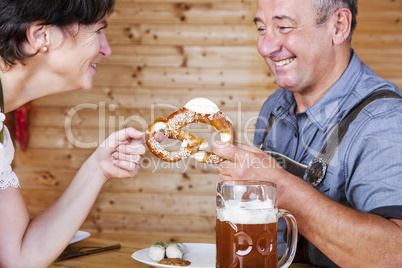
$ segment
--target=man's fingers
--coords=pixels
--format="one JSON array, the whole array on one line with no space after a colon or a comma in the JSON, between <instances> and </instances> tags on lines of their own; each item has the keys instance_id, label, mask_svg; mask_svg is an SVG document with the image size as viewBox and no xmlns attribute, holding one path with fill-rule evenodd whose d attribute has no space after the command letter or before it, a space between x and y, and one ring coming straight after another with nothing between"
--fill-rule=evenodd
<instances>
[{"instance_id":1,"label":"man's fingers","mask_svg":"<svg viewBox=\"0 0 402 268\"><path fill-rule=\"evenodd\" d=\"M233 162L244 161L254 153L262 153L264 152L255 147L246 145L246 144L237 143L233 144L226 143L224 142L217 141L212 144L211 148L211 152L221 157L229 160Z\"/></svg>"},{"instance_id":2,"label":"man's fingers","mask_svg":"<svg viewBox=\"0 0 402 268\"><path fill-rule=\"evenodd\" d=\"M222 162L221 162L218 167L219 171L220 174L223 175L231 176L234 169L234 163L232 161L226 160Z\"/></svg>"},{"instance_id":3,"label":"man's fingers","mask_svg":"<svg viewBox=\"0 0 402 268\"><path fill-rule=\"evenodd\" d=\"M259 153L263 152L262 150L256 147L247 145L245 144L235 142L235 145L242 149L250 152Z\"/></svg>"},{"instance_id":4,"label":"man's fingers","mask_svg":"<svg viewBox=\"0 0 402 268\"><path fill-rule=\"evenodd\" d=\"M215 141L217 142L213 142L211 146L211 152L225 159L227 159L233 162L234 160L235 162L236 154L239 153L239 148L236 146L225 142Z\"/></svg>"},{"instance_id":5,"label":"man's fingers","mask_svg":"<svg viewBox=\"0 0 402 268\"><path fill-rule=\"evenodd\" d=\"M226 181L230 180L234 180L235 179L230 176L226 175L224 175L220 174L219 179L219 180Z\"/></svg>"}]
</instances>

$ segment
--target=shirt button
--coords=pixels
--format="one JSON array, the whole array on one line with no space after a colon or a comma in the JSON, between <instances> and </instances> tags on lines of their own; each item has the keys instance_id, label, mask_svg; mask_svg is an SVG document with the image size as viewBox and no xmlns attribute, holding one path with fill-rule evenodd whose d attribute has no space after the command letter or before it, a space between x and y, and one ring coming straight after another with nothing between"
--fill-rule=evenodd
<instances>
[{"instance_id":1,"label":"shirt button","mask_svg":"<svg viewBox=\"0 0 402 268\"><path fill-rule=\"evenodd\" d=\"M296 139L298 136L298 134L296 133L294 135Z\"/></svg>"}]
</instances>

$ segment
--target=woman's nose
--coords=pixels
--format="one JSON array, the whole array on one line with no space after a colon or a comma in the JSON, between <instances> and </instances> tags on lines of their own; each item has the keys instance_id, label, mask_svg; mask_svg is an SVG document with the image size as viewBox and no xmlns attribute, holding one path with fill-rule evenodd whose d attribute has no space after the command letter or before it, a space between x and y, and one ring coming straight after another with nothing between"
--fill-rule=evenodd
<instances>
[{"instance_id":1,"label":"woman's nose","mask_svg":"<svg viewBox=\"0 0 402 268\"><path fill-rule=\"evenodd\" d=\"M107 57L111 55L111 51L112 52L107 40L106 36L103 33L102 36L100 38L100 52L103 56Z\"/></svg>"}]
</instances>

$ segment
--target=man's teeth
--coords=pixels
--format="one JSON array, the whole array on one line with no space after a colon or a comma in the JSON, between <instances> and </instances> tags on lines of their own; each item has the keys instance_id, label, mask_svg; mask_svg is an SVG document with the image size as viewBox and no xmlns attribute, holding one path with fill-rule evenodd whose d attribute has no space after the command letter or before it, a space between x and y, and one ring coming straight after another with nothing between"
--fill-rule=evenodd
<instances>
[{"instance_id":1,"label":"man's teeth","mask_svg":"<svg viewBox=\"0 0 402 268\"><path fill-rule=\"evenodd\" d=\"M275 62L275 65L279 67L290 63L294 61L296 57L294 57L289 59L288 59L277 62Z\"/></svg>"},{"instance_id":2,"label":"man's teeth","mask_svg":"<svg viewBox=\"0 0 402 268\"><path fill-rule=\"evenodd\" d=\"M90 67L91 66L95 68L96 68L96 64L92 63L90 63Z\"/></svg>"}]
</instances>

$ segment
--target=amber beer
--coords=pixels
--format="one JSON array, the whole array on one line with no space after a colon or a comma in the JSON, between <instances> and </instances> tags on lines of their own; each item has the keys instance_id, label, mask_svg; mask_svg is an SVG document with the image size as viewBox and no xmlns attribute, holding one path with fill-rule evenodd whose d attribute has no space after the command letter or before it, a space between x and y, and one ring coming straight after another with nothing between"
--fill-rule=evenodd
<instances>
[{"instance_id":1,"label":"amber beer","mask_svg":"<svg viewBox=\"0 0 402 268\"><path fill-rule=\"evenodd\" d=\"M216 224L217 232L217 254L224 257L219 258L216 267L223 268L236 268L241 267L246 268L276 268L278 263L277 248L277 223L263 224L234 224L230 222L217 220Z\"/></svg>"},{"instance_id":2,"label":"amber beer","mask_svg":"<svg viewBox=\"0 0 402 268\"><path fill-rule=\"evenodd\" d=\"M216 224L216 235L217 259L216 267L221 268L276 268L278 264L277 247L277 221L275 220L269 223L245 224L228 221L222 221L217 217Z\"/></svg>"},{"instance_id":3,"label":"amber beer","mask_svg":"<svg viewBox=\"0 0 402 268\"><path fill-rule=\"evenodd\" d=\"M295 218L287 211L277 207L278 202L276 185L272 182L262 181L240 180L234 180L230 181L219 181L217 184L216 207L216 268L288 268L291 264L295 255L297 243L297 224ZM283 218L286 223L286 249L280 260L278 260L277 244L278 218Z\"/></svg>"}]
</instances>

